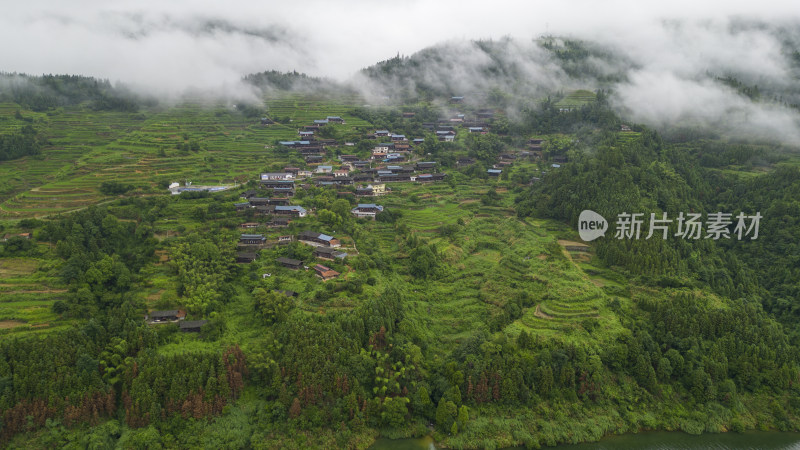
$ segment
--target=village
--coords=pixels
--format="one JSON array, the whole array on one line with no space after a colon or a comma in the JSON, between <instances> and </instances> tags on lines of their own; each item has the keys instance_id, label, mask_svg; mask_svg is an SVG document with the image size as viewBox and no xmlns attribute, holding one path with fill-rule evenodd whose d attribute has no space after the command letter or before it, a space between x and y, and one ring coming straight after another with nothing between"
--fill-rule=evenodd
<instances>
[{"instance_id":1,"label":"village","mask_svg":"<svg viewBox=\"0 0 800 450\"><path fill-rule=\"evenodd\" d=\"M306 191L313 187L334 190L336 197L351 201L350 213L355 219L374 220L385 211L379 200L393 192L392 185L396 183L433 183L446 181L448 176L439 162L425 159L418 149L426 140L421 137L410 137L384 129L375 129L362 136L366 141L375 141L369 154L341 153L342 149L355 148L353 143L318 137L322 128L345 124L341 116L328 116L298 128L298 140L281 140L264 148L292 152L304 162L303 166L288 165L277 171L260 173L239 195L240 200L233 205L237 214L246 218L239 225L241 232L237 241L236 264L248 265L259 259L262 250L298 243L312 247L312 260L303 260L282 256L274 257L271 265L292 271L311 271L322 284L344 275L328 266L334 265L349 270L348 258L359 254L352 239L346 239L346 246L335 235L335 231L303 226L306 219L317 214L314 208L305 207L295 197L299 190ZM489 133L495 111L480 108L470 117L463 113L456 113L433 122L422 122L424 133L433 133L439 142L454 142L458 132L483 135ZM538 161L544 158L543 139L530 138L524 148L501 153L494 164L486 170L486 177L498 178L517 161ZM181 331L198 332L207 321L184 321L186 314L183 310L152 311L146 318L149 324L178 323ZM170 186L173 194L188 191L220 191L219 187L184 187ZM475 158L461 157L455 161L455 167L467 167L476 163ZM559 168L567 157L555 155L548 159L551 168ZM454 108L463 103L464 97L453 97L448 101ZM278 293L291 297L299 295L291 290L274 289ZM260 122L263 127L275 123L265 116ZM413 119L414 112L402 112L403 119ZM296 231L292 233L281 232L291 226ZM261 273L262 278L272 277L273 273ZM531 182L539 181L539 177L532 177Z\"/></svg>"}]
</instances>

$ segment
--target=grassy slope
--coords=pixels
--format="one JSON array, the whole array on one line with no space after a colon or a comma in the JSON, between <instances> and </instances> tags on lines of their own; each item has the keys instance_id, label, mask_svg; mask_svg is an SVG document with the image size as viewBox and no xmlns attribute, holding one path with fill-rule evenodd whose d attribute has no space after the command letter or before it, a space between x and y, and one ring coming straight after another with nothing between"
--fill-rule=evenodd
<instances>
[{"instance_id":1,"label":"grassy slope","mask_svg":"<svg viewBox=\"0 0 800 450\"><path fill-rule=\"evenodd\" d=\"M97 190L101 183L111 181L133 184L148 192L162 182L190 180L196 184L232 184L235 176L251 177L266 165L286 161L264 147L277 139L296 139L298 127L329 115L339 115L346 119L346 125L335 125L347 131L368 124L362 120L348 115L347 111L358 101L354 98L330 99L285 96L268 100L267 109L272 116L291 117L293 124L261 126L256 118L247 118L224 105L189 102L159 111L139 113L96 112L75 107L62 109L45 114L21 110L23 117L32 119L37 128L43 129L50 142L42 156L0 163L0 178L5 184L0 192L0 217L13 218L40 216L77 209L107 199ZM12 104L0 104L0 131L20 128L25 122L13 117L19 106ZM198 152L182 152L175 147L185 142L184 137L202 142L204 149Z\"/></svg>"}]
</instances>

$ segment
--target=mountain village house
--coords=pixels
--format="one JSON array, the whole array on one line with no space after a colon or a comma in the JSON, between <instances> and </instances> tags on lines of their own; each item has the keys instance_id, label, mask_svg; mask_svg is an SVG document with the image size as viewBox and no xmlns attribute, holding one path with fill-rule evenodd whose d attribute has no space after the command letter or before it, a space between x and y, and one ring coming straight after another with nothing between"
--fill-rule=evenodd
<instances>
[{"instance_id":1,"label":"mountain village house","mask_svg":"<svg viewBox=\"0 0 800 450\"><path fill-rule=\"evenodd\" d=\"M177 310L168 310L164 311L153 311L149 313L146 317L147 322L151 324L169 323L173 323L184 319L186 315L185 311Z\"/></svg>"},{"instance_id":2,"label":"mountain village house","mask_svg":"<svg viewBox=\"0 0 800 450\"><path fill-rule=\"evenodd\" d=\"M240 237L239 243L243 245L262 245L266 243L266 237L260 234L242 234Z\"/></svg>"},{"instance_id":3,"label":"mountain village house","mask_svg":"<svg viewBox=\"0 0 800 450\"><path fill-rule=\"evenodd\" d=\"M324 247L320 246L315 248L313 252L313 256L320 259L328 260L333 261L337 259L343 259L347 257L347 253L339 251L333 248L329 247Z\"/></svg>"},{"instance_id":4,"label":"mountain village house","mask_svg":"<svg viewBox=\"0 0 800 450\"><path fill-rule=\"evenodd\" d=\"M303 264L302 261L289 258L281 257L276 259L277 262L284 267L292 270L296 270L301 269Z\"/></svg>"},{"instance_id":5,"label":"mountain village house","mask_svg":"<svg viewBox=\"0 0 800 450\"><path fill-rule=\"evenodd\" d=\"M340 241L334 237L324 234L316 232L308 231L304 231L297 236L297 240L315 246L322 245L335 248L341 246Z\"/></svg>"},{"instance_id":6,"label":"mountain village house","mask_svg":"<svg viewBox=\"0 0 800 450\"><path fill-rule=\"evenodd\" d=\"M327 267L320 264L313 266L316 273L323 281L327 281L335 278L339 276L339 273Z\"/></svg>"},{"instance_id":7,"label":"mountain village house","mask_svg":"<svg viewBox=\"0 0 800 450\"><path fill-rule=\"evenodd\" d=\"M374 204L358 204L355 208L351 209L351 213L358 218L370 218L374 219L378 213L383 211L383 206L378 205Z\"/></svg>"},{"instance_id":8,"label":"mountain village house","mask_svg":"<svg viewBox=\"0 0 800 450\"><path fill-rule=\"evenodd\" d=\"M252 262L257 258L257 254L248 252L238 252L236 255L236 263L245 264L251 263Z\"/></svg>"}]
</instances>

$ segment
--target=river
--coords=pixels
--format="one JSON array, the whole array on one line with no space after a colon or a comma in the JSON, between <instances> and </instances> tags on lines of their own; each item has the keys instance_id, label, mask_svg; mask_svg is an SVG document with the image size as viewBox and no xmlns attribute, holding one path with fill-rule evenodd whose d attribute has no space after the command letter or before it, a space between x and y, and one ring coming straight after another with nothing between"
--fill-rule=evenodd
<instances>
[{"instance_id":1,"label":"river","mask_svg":"<svg viewBox=\"0 0 800 450\"><path fill-rule=\"evenodd\" d=\"M598 442L572 445L566 444L553 447L542 447L543 449L560 450L697 450L713 449L718 450L762 450L800 450L800 433L747 431L743 433L728 433L693 435L680 432L643 432L636 434L615 435L606 437ZM391 440L383 438L378 440L368 450L432 450L437 448L430 435L420 438ZM512 449L522 449L522 447L515 447Z\"/></svg>"}]
</instances>

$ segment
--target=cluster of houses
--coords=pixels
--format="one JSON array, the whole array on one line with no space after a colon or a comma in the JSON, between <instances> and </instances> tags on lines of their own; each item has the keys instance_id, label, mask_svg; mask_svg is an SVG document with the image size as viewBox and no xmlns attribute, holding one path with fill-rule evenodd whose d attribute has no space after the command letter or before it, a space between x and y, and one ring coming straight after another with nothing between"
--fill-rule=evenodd
<instances>
[{"instance_id":1,"label":"cluster of houses","mask_svg":"<svg viewBox=\"0 0 800 450\"><path fill-rule=\"evenodd\" d=\"M435 133L439 141L450 142L454 140L456 135L456 128L459 127L470 133L487 134L490 128L489 122L494 116L494 111L490 110L481 110L476 113L474 117L469 117L464 114L459 113L455 114L450 117L439 118L436 122L426 122L422 124L423 128Z\"/></svg>"},{"instance_id":2,"label":"cluster of houses","mask_svg":"<svg viewBox=\"0 0 800 450\"><path fill-rule=\"evenodd\" d=\"M339 277L340 273L328 267L321 264L315 264L313 268L316 273L316 275L322 279L322 281L327 281ZM282 266L292 270L298 270L302 268L308 269L308 267L303 265L303 262L299 260L282 257L275 260Z\"/></svg>"},{"instance_id":3,"label":"cluster of houses","mask_svg":"<svg viewBox=\"0 0 800 450\"><path fill-rule=\"evenodd\" d=\"M303 188L312 183L317 186L350 186L362 183L408 181L438 181L446 179L446 173L435 173L437 163L432 161L422 161L411 164L400 165L407 160L410 154L405 150L397 150L396 143L379 143L373 150L371 158L363 160L354 155L340 155L336 166L329 164L323 164L323 155L306 155L305 160L310 169L303 169L295 167L285 167L283 172L262 174L260 182L261 188L282 196L294 196L296 182L302 180Z\"/></svg>"},{"instance_id":4,"label":"cluster of houses","mask_svg":"<svg viewBox=\"0 0 800 450\"><path fill-rule=\"evenodd\" d=\"M297 151L308 168L284 167L283 172L262 174L260 182L262 188L268 190L272 193L287 197L294 195L295 181L301 180L310 180L314 185L335 187L368 184L356 188L356 195L380 196L382 189L372 185L400 181L411 182L415 181L424 182L439 181L445 179L446 173L435 173L436 162L419 162L415 164L399 165L411 159L412 145L419 145L425 141L421 138L410 140L404 135L393 133L388 130L379 130L367 135L367 138L381 140L374 148L370 157L363 159L355 155L339 155L337 165L325 164L326 149L327 145L335 145L337 141L330 139L317 139L316 134L320 128L332 123L343 124L345 120L339 116L328 116L324 119L318 119L298 130L298 140L286 141L279 141L278 145ZM449 130L446 134L454 139L455 131ZM404 113L404 116L413 117L413 113ZM372 193L367 193L367 189L372 189Z\"/></svg>"},{"instance_id":5,"label":"cluster of houses","mask_svg":"<svg viewBox=\"0 0 800 450\"><path fill-rule=\"evenodd\" d=\"M525 160L539 160L543 158L543 144L545 141L541 139L532 138L528 140L527 149L509 152L499 155L499 161L486 171L489 176L501 176L503 169L513 165L516 161ZM567 162L567 157L563 155L555 155L550 157L551 167L558 168L563 164ZM468 165L475 161L464 161L464 165ZM462 166L462 160L458 160L457 164Z\"/></svg>"},{"instance_id":6,"label":"cluster of houses","mask_svg":"<svg viewBox=\"0 0 800 450\"><path fill-rule=\"evenodd\" d=\"M289 205L289 199L285 197L257 197L258 193L254 191L248 191L242 194L242 198L248 201L235 203L234 206L239 212L251 209L254 211L254 215L259 216L281 216L285 218L301 218L308 216L308 211L300 205ZM288 225L289 219L284 219L284 221L279 221L275 222L275 226L283 226ZM248 228L244 224L243 227Z\"/></svg>"},{"instance_id":7,"label":"cluster of houses","mask_svg":"<svg viewBox=\"0 0 800 450\"><path fill-rule=\"evenodd\" d=\"M323 233L311 231L303 231L297 235L296 240L314 247L313 256L318 259L330 261L342 261L348 256L345 252L338 250L342 245L337 238ZM239 247L249 250L236 253L236 263L251 263L258 257L257 250L264 247L267 242L267 238L260 234L240 234ZM341 273L321 264L312 266L318 276L324 281L337 278ZM291 270L310 269L304 265L303 261L291 258L280 257L275 260L281 266ZM283 236L284 242L290 242L295 239L295 236Z\"/></svg>"}]
</instances>

